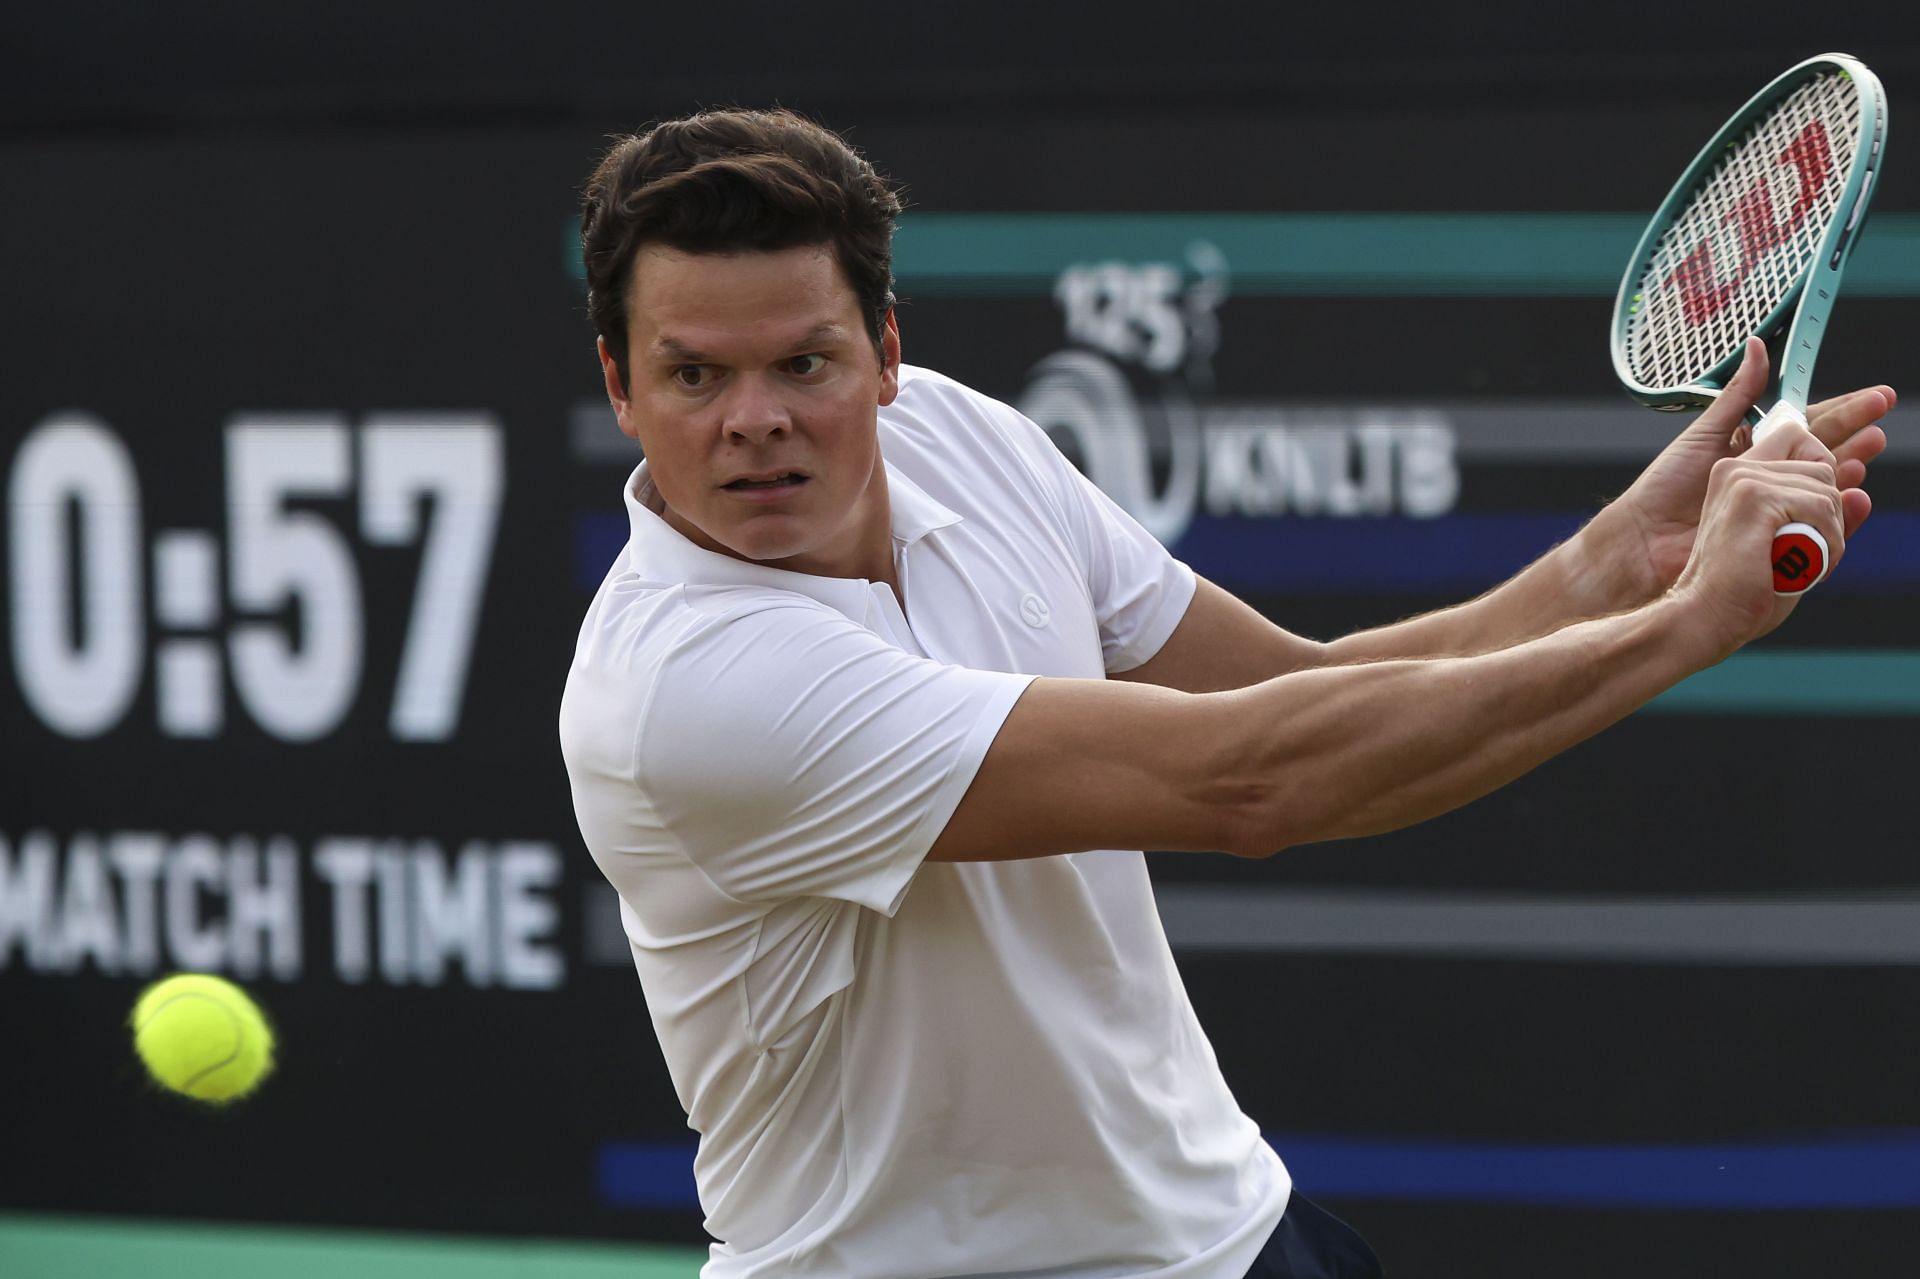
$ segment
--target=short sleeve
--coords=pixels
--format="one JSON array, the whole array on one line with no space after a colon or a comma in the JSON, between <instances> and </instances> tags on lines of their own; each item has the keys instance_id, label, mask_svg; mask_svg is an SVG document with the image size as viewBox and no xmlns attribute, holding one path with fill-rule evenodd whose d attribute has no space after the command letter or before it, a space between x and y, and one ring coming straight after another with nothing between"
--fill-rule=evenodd
<instances>
[{"instance_id":1,"label":"short sleeve","mask_svg":"<svg viewBox=\"0 0 1920 1279\"><path fill-rule=\"evenodd\" d=\"M679 850L723 893L745 903L818 896L849 901L889 915L968 788L993 738L1032 677L951 666L908 654L826 607L797 601L716 620L680 641L664 658L639 727L635 753L636 783Z\"/></svg>"},{"instance_id":2,"label":"short sleeve","mask_svg":"<svg viewBox=\"0 0 1920 1279\"><path fill-rule=\"evenodd\" d=\"M1196 574L1117 503L1074 467L1037 425L1010 407L1015 445L1059 509L1070 541L1082 564L1100 630L1104 667L1110 674L1133 670L1154 656L1182 621L1196 591Z\"/></svg>"}]
</instances>

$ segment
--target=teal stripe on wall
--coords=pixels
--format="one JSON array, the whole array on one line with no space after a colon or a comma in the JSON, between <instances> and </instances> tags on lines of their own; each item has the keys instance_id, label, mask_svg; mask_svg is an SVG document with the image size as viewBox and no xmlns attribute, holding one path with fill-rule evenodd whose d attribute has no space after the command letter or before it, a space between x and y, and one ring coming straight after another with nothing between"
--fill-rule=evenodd
<instances>
[{"instance_id":1,"label":"teal stripe on wall","mask_svg":"<svg viewBox=\"0 0 1920 1279\"><path fill-rule=\"evenodd\" d=\"M0 1214L0 1275L82 1279L414 1279L442 1275L470 1279L695 1279L707 1253L705 1249L575 1243L552 1240L495 1239L177 1222L154 1222L77 1216Z\"/></svg>"},{"instance_id":2,"label":"teal stripe on wall","mask_svg":"<svg viewBox=\"0 0 1920 1279\"><path fill-rule=\"evenodd\" d=\"M1642 713L1871 716L1920 716L1920 650L1780 649L1738 653L1720 665L1694 675L1644 707Z\"/></svg>"},{"instance_id":3,"label":"teal stripe on wall","mask_svg":"<svg viewBox=\"0 0 1920 1279\"><path fill-rule=\"evenodd\" d=\"M1641 214L1563 213L1319 213L910 213L901 219L894 260L902 291L911 296L1048 294L1062 269L1106 261L1184 263L1188 245L1204 241L1222 252L1230 268L1235 296L1614 296L1626 261L1646 223ZM1920 296L1920 214L1875 217L1848 268L1845 287L1850 296Z\"/></svg>"}]
</instances>

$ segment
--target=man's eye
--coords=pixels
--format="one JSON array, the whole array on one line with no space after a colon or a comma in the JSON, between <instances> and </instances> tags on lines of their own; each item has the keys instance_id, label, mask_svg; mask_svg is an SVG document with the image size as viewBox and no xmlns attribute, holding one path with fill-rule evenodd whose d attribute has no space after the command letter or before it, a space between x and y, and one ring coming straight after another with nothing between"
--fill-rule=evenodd
<instances>
[{"instance_id":1,"label":"man's eye","mask_svg":"<svg viewBox=\"0 0 1920 1279\"><path fill-rule=\"evenodd\" d=\"M711 370L705 365L683 365L675 368L672 373L674 380L685 388L695 389L703 387L711 381Z\"/></svg>"},{"instance_id":2,"label":"man's eye","mask_svg":"<svg viewBox=\"0 0 1920 1279\"><path fill-rule=\"evenodd\" d=\"M807 376L820 372L824 369L827 359L824 355L815 353L798 356L789 361L790 370L798 375Z\"/></svg>"}]
</instances>

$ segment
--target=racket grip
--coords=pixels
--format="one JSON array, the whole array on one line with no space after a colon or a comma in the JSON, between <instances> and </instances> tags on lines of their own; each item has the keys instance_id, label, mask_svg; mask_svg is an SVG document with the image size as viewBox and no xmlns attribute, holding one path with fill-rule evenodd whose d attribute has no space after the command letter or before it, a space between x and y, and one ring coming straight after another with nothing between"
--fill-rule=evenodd
<instances>
[{"instance_id":1,"label":"racket grip","mask_svg":"<svg viewBox=\"0 0 1920 1279\"><path fill-rule=\"evenodd\" d=\"M1771 555L1775 593L1781 596L1790 596L1805 592L1825 577L1830 561L1829 548L1822 534L1806 523L1793 522L1784 525L1775 533ZM1776 427L1790 422L1805 429L1808 424L1804 413L1790 401L1782 400L1769 411L1754 428L1751 438L1756 442Z\"/></svg>"},{"instance_id":2,"label":"racket grip","mask_svg":"<svg viewBox=\"0 0 1920 1279\"><path fill-rule=\"evenodd\" d=\"M1804 412L1790 401L1782 400L1766 413L1754 427L1751 437L1753 442L1757 442L1774 429L1789 422L1806 430L1809 424Z\"/></svg>"},{"instance_id":3,"label":"racket grip","mask_svg":"<svg viewBox=\"0 0 1920 1279\"><path fill-rule=\"evenodd\" d=\"M1772 544L1772 568L1776 595L1789 596L1803 593L1823 579L1829 566L1829 548L1822 534L1813 527L1804 523L1793 522L1784 525L1777 531Z\"/></svg>"}]
</instances>

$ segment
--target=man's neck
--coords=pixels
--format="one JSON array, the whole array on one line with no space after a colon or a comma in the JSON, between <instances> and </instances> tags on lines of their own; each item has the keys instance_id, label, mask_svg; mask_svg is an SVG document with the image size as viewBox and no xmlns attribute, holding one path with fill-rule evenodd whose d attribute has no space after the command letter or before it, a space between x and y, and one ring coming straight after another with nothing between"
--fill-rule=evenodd
<instances>
[{"instance_id":1,"label":"man's neck","mask_svg":"<svg viewBox=\"0 0 1920 1279\"><path fill-rule=\"evenodd\" d=\"M746 562L813 576L869 580L887 585L904 611L905 604L893 551L891 505L884 467L877 470L862 509L837 540L845 546L830 546L784 559L758 560L739 554L717 541L669 507L650 480L639 496L644 504L689 541L707 550Z\"/></svg>"}]
</instances>

